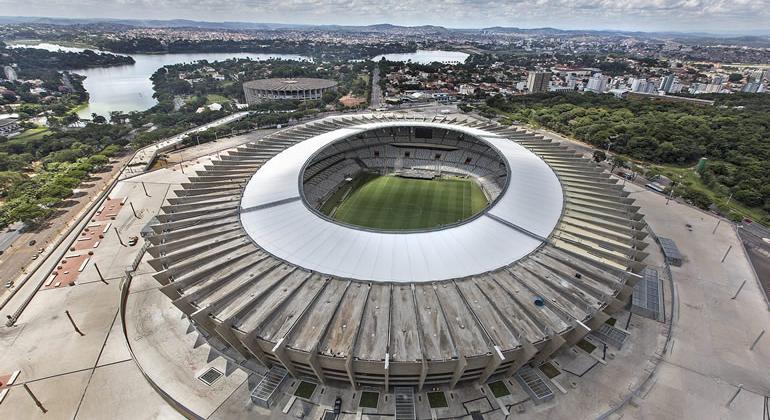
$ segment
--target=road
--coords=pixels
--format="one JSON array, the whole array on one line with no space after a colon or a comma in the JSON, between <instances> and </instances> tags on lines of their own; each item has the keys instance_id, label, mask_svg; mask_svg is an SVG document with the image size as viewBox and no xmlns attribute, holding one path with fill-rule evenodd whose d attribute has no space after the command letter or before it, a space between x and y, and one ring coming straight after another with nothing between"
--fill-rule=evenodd
<instances>
[{"instance_id":1,"label":"road","mask_svg":"<svg viewBox=\"0 0 770 420\"><path fill-rule=\"evenodd\" d=\"M375 109L381 107L383 100L382 95L382 91L379 83L380 79L380 71L379 66L376 66L373 71L371 80L372 88L370 103L370 108Z\"/></svg>"}]
</instances>

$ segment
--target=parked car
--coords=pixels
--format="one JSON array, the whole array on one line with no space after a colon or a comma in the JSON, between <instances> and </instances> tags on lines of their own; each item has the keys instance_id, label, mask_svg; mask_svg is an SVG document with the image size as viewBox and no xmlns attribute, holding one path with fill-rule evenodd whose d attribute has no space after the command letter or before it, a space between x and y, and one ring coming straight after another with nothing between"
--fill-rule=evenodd
<instances>
[{"instance_id":1,"label":"parked car","mask_svg":"<svg viewBox=\"0 0 770 420\"><path fill-rule=\"evenodd\" d=\"M28 244L30 246L34 246L36 244L36 240L34 239L32 240L30 240Z\"/></svg>"},{"instance_id":2,"label":"parked car","mask_svg":"<svg viewBox=\"0 0 770 420\"><path fill-rule=\"evenodd\" d=\"M338 397L335 399L334 406L334 413L335 415L339 415L341 413L341 409L342 401L340 397Z\"/></svg>"},{"instance_id":3,"label":"parked car","mask_svg":"<svg viewBox=\"0 0 770 420\"><path fill-rule=\"evenodd\" d=\"M135 246L138 242L138 238L137 236L134 236L130 237L128 242L129 246Z\"/></svg>"}]
</instances>

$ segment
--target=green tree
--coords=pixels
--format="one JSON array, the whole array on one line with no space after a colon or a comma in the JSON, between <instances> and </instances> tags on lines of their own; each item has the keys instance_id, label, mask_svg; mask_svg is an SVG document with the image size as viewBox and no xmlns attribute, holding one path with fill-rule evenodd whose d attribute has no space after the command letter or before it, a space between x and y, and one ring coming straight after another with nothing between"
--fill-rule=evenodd
<instances>
[{"instance_id":1,"label":"green tree","mask_svg":"<svg viewBox=\"0 0 770 420\"><path fill-rule=\"evenodd\" d=\"M604 161L608 158L607 157L605 152L601 150L595 150L593 154L593 158L595 162L599 163Z\"/></svg>"},{"instance_id":2,"label":"green tree","mask_svg":"<svg viewBox=\"0 0 770 420\"><path fill-rule=\"evenodd\" d=\"M36 225L51 213L51 210L42 206L36 202L22 199L7 203L6 204L3 209L5 214L3 219L13 221L21 221L30 225Z\"/></svg>"},{"instance_id":3,"label":"green tree","mask_svg":"<svg viewBox=\"0 0 770 420\"><path fill-rule=\"evenodd\" d=\"M95 168L100 168L107 164L109 160L105 155L101 154L95 154L97 155L93 155L88 158L88 163L94 167Z\"/></svg>"},{"instance_id":4,"label":"green tree","mask_svg":"<svg viewBox=\"0 0 770 420\"><path fill-rule=\"evenodd\" d=\"M0 196L6 196L9 190L15 186L23 182L27 177L19 172L7 171L2 171L0 174Z\"/></svg>"},{"instance_id":5,"label":"green tree","mask_svg":"<svg viewBox=\"0 0 770 420\"><path fill-rule=\"evenodd\" d=\"M612 157L611 162L611 171L609 172L614 172L616 168L624 168L628 167L629 162L627 158L623 156L617 154Z\"/></svg>"},{"instance_id":6,"label":"green tree","mask_svg":"<svg viewBox=\"0 0 770 420\"><path fill-rule=\"evenodd\" d=\"M52 197L58 199L62 199L68 197L72 194L72 189L60 184L52 182L45 185L41 188L40 193L43 197Z\"/></svg>"}]
</instances>

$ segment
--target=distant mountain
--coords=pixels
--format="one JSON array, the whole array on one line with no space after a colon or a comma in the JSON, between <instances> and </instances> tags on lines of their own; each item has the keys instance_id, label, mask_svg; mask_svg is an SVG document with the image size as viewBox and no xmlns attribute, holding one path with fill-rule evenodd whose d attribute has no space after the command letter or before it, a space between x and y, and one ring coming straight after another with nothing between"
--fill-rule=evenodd
<instances>
[{"instance_id":1,"label":"distant mountain","mask_svg":"<svg viewBox=\"0 0 770 420\"><path fill-rule=\"evenodd\" d=\"M385 23L361 26L349 25L323 25L268 23L234 21L212 22L181 19L163 20L96 18L63 18L41 17L0 17L0 24L10 24L31 23L55 25L83 25L106 24L153 28L195 28L211 30L277 30L282 29L385 33L408 33L423 34L456 32L469 33L487 33L556 36L628 36L646 38L684 39L703 38L713 41L727 39L748 43L770 42L770 31L753 31L744 34L730 33L718 34L714 33L654 32L607 30L570 30L547 27L539 28L497 27L456 29L433 25L403 26Z\"/></svg>"}]
</instances>

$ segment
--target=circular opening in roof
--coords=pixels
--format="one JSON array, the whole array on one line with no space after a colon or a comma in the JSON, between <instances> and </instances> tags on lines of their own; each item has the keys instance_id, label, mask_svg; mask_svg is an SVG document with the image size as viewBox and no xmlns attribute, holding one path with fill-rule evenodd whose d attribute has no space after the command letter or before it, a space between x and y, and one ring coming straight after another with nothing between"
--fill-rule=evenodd
<instances>
[{"instance_id":1,"label":"circular opening in roof","mask_svg":"<svg viewBox=\"0 0 770 420\"><path fill-rule=\"evenodd\" d=\"M462 132L436 127L395 126L373 129L337 141L326 146L309 159L301 173L302 192L306 205L323 217L344 225L375 231L423 231L447 228L472 220L495 202L507 185L508 173L504 160L493 146L482 140Z\"/></svg>"}]
</instances>

